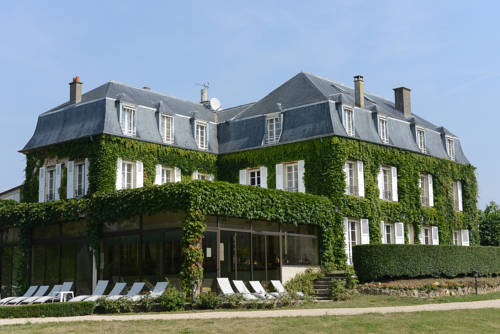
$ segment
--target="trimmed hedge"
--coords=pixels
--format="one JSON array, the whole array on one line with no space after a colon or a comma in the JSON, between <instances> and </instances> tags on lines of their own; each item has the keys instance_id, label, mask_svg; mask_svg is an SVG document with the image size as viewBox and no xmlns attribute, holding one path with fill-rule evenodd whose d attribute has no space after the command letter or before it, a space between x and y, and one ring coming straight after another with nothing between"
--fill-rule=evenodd
<instances>
[{"instance_id":1,"label":"trimmed hedge","mask_svg":"<svg viewBox=\"0 0 500 334\"><path fill-rule=\"evenodd\" d=\"M439 246L419 245L360 245L353 247L353 262L356 273L362 282L402 278L435 277L455 277L461 275L471 275L476 269L481 276L500 274L500 247L467 247L443 245Z\"/></svg>"},{"instance_id":2,"label":"trimmed hedge","mask_svg":"<svg viewBox=\"0 0 500 334\"><path fill-rule=\"evenodd\" d=\"M76 316L89 315L93 314L96 304L95 302L77 302L73 303L70 302L66 303L54 303L35 305L4 306L0 306L0 318L23 318L46 317L55 317Z\"/></svg>"}]
</instances>

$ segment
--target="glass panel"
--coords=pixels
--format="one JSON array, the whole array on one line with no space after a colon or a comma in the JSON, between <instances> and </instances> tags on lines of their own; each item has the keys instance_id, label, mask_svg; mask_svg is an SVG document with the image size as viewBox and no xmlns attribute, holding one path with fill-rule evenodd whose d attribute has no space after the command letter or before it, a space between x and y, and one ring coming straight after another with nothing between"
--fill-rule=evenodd
<instances>
[{"instance_id":1,"label":"glass panel","mask_svg":"<svg viewBox=\"0 0 500 334\"><path fill-rule=\"evenodd\" d=\"M161 233L145 233L142 237L142 276L143 280L147 281L153 284L158 281L162 280L161 265L161 258L162 242L163 242Z\"/></svg>"},{"instance_id":2,"label":"glass panel","mask_svg":"<svg viewBox=\"0 0 500 334\"><path fill-rule=\"evenodd\" d=\"M34 227L32 236L34 240L35 240L59 237L59 224L51 224L46 226Z\"/></svg>"},{"instance_id":3,"label":"glass panel","mask_svg":"<svg viewBox=\"0 0 500 334\"><path fill-rule=\"evenodd\" d=\"M135 216L137 217L133 217L115 222L107 222L103 224L103 232L111 232L122 231L139 229L139 220L140 222L139 216Z\"/></svg>"},{"instance_id":4,"label":"glass panel","mask_svg":"<svg viewBox=\"0 0 500 334\"><path fill-rule=\"evenodd\" d=\"M299 232L299 226L295 225L296 224L292 224L284 223L286 224L281 224L282 232L298 234Z\"/></svg>"},{"instance_id":5,"label":"glass panel","mask_svg":"<svg viewBox=\"0 0 500 334\"><path fill-rule=\"evenodd\" d=\"M221 271L221 277L227 277L230 279L236 279L235 272L235 267L236 259L234 258L236 239L235 232L221 231L220 234L220 246L219 244L220 252L220 258L219 256Z\"/></svg>"},{"instance_id":6,"label":"glass panel","mask_svg":"<svg viewBox=\"0 0 500 334\"><path fill-rule=\"evenodd\" d=\"M121 238L121 254L120 258L121 262L121 276L124 282L131 283L139 281L139 236L128 236Z\"/></svg>"},{"instance_id":7,"label":"glass panel","mask_svg":"<svg viewBox=\"0 0 500 334\"><path fill-rule=\"evenodd\" d=\"M32 248L32 254L31 277L32 275L31 283L34 285L39 285L43 284L44 280L45 260L45 249L43 246L35 245Z\"/></svg>"},{"instance_id":8,"label":"glass panel","mask_svg":"<svg viewBox=\"0 0 500 334\"><path fill-rule=\"evenodd\" d=\"M246 233L236 232L237 260L237 279L246 281L251 280L251 265L250 242L250 233Z\"/></svg>"},{"instance_id":9,"label":"glass panel","mask_svg":"<svg viewBox=\"0 0 500 334\"><path fill-rule=\"evenodd\" d=\"M207 227L217 228L217 217L215 216L206 216L206 220Z\"/></svg>"},{"instance_id":10,"label":"glass panel","mask_svg":"<svg viewBox=\"0 0 500 334\"><path fill-rule=\"evenodd\" d=\"M7 297L12 295L12 264L14 247L5 247L1 249L1 288L0 292L2 297Z\"/></svg>"},{"instance_id":11,"label":"glass panel","mask_svg":"<svg viewBox=\"0 0 500 334\"><path fill-rule=\"evenodd\" d=\"M63 243L61 246L61 282L71 281L75 281L75 269L76 265L75 260L75 254L79 244L78 242L74 242L70 243Z\"/></svg>"},{"instance_id":12,"label":"glass panel","mask_svg":"<svg viewBox=\"0 0 500 334\"><path fill-rule=\"evenodd\" d=\"M267 280L266 277L266 270L265 272L266 267L265 258L266 254L265 245L265 240L266 236L262 235L253 235L252 239L253 245L253 280L257 280L262 282Z\"/></svg>"},{"instance_id":13,"label":"glass panel","mask_svg":"<svg viewBox=\"0 0 500 334\"><path fill-rule=\"evenodd\" d=\"M44 283L47 285L52 285L60 283L59 278L59 244L53 245L45 245L46 251L46 259L45 276Z\"/></svg>"},{"instance_id":14,"label":"glass panel","mask_svg":"<svg viewBox=\"0 0 500 334\"><path fill-rule=\"evenodd\" d=\"M250 228L250 221L246 220L247 219L231 218L223 217L222 219L222 223L221 228L230 229L242 229L249 230Z\"/></svg>"},{"instance_id":15,"label":"glass panel","mask_svg":"<svg viewBox=\"0 0 500 334\"><path fill-rule=\"evenodd\" d=\"M76 248L76 260L77 266L76 270L75 287L75 295L90 294L92 289L92 267L93 263L92 258L92 254L89 252L87 243L81 242Z\"/></svg>"},{"instance_id":16,"label":"glass panel","mask_svg":"<svg viewBox=\"0 0 500 334\"><path fill-rule=\"evenodd\" d=\"M267 240L267 281L274 280L280 280L280 253L279 236L266 236Z\"/></svg>"},{"instance_id":17,"label":"glass panel","mask_svg":"<svg viewBox=\"0 0 500 334\"><path fill-rule=\"evenodd\" d=\"M279 232L279 225L278 223L263 221L256 221L252 222L254 232L255 231L260 231L275 232Z\"/></svg>"},{"instance_id":18,"label":"glass panel","mask_svg":"<svg viewBox=\"0 0 500 334\"><path fill-rule=\"evenodd\" d=\"M62 226L62 235L64 236L77 237L81 237L86 235L86 224L84 220L80 220L82 221L67 223L63 223Z\"/></svg>"},{"instance_id":19,"label":"glass panel","mask_svg":"<svg viewBox=\"0 0 500 334\"><path fill-rule=\"evenodd\" d=\"M152 216L143 216L143 230L158 229L163 229L170 228L181 227L185 219L185 213L181 212L168 212L164 213L160 213Z\"/></svg>"},{"instance_id":20,"label":"glass panel","mask_svg":"<svg viewBox=\"0 0 500 334\"><path fill-rule=\"evenodd\" d=\"M217 276L217 232L205 232L203 239L203 247L204 257L203 264L204 272L203 287L207 287L212 289L212 291L216 291L216 283L215 279Z\"/></svg>"},{"instance_id":21,"label":"glass panel","mask_svg":"<svg viewBox=\"0 0 500 334\"><path fill-rule=\"evenodd\" d=\"M101 265L103 265L102 274L102 279L109 280L113 283L119 281L119 271L120 263L119 265L120 257L120 247L121 237L116 237L112 238L103 238L103 247L100 261L102 261Z\"/></svg>"},{"instance_id":22,"label":"glass panel","mask_svg":"<svg viewBox=\"0 0 500 334\"><path fill-rule=\"evenodd\" d=\"M164 260L165 266L164 268L165 274L168 278L170 283L171 284L176 287L180 287L180 281L179 277L181 266L182 261L181 240L181 230L175 230L166 232L165 233L164 256Z\"/></svg>"},{"instance_id":23,"label":"glass panel","mask_svg":"<svg viewBox=\"0 0 500 334\"><path fill-rule=\"evenodd\" d=\"M295 236L292 236L285 234L284 239L284 264L289 265L318 265L318 243L316 238Z\"/></svg>"},{"instance_id":24,"label":"glass panel","mask_svg":"<svg viewBox=\"0 0 500 334\"><path fill-rule=\"evenodd\" d=\"M19 238L19 228L7 228L9 229L4 229L2 232L2 242L3 244L14 243L18 242Z\"/></svg>"}]
</instances>

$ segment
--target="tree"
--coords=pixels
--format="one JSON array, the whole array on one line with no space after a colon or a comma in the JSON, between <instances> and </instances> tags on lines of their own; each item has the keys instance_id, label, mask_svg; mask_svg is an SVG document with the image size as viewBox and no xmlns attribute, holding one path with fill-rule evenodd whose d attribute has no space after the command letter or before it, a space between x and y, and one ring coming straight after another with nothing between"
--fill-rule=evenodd
<instances>
[{"instance_id":1,"label":"tree","mask_svg":"<svg viewBox=\"0 0 500 334\"><path fill-rule=\"evenodd\" d=\"M481 245L488 246L500 246L500 207L492 200L481 215L480 229Z\"/></svg>"}]
</instances>

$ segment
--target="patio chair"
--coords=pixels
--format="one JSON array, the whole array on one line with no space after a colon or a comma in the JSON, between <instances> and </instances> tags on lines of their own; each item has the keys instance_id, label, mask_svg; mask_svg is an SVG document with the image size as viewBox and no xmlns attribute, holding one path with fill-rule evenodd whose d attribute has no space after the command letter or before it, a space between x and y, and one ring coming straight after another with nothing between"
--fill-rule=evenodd
<instances>
[{"instance_id":1,"label":"patio chair","mask_svg":"<svg viewBox=\"0 0 500 334\"><path fill-rule=\"evenodd\" d=\"M149 295L143 295L145 294L128 297L125 298L132 300L133 301L137 301L141 300L147 296L151 298L156 298L162 295L168 286L168 282L157 282L155 286Z\"/></svg>"},{"instance_id":2,"label":"patio chair","mask_svg":"<svg viewBox=\"0 0 500 334\"><path fill-rule=\"evenodd\" d=\"M263 294L256 293L252 293L248 290L246 286L242 280L233 280L233 284L240 295L252 295L261 299L266 299L266 296Z\"/></svg>"},{"instance_id":3,"label":"patio chair","mask_svg":"<svg viewBox=\"0 0 500 334\"><path fill-rule=\"evenodd\" d=\"M60 292L72 291L73 283L74 282L64 282L60 287L60 289L53 295L50 294L44 297L41 297L32 302L32 303L36 304L40 304L48 302L55 302L59 300L59 296Z\"/></svg>"},{"instance_id":4,"label":"patio chair","mask_svg":"<svg viewBox=\"0 0 500 334\"><path fill-rule=\"evenodd\" d=\"M277 280L271 280L271 283L278 293L280 295L287 295L288 293L282 284L281 281ZM296 292L297 296L301 297L299 298L304 298L304 294L301 292Z\"/></svg>"},{"instance_id":5,"label":"patio chair","mask_svg":"<svg viewBox=\"0 0 500 334\"><path fill-rule=\"evenodd\" d=\"M279 295L278 293L268 293L264 288L260 282L261 281L249 281L249 283L253 290L257 293L261 295L265 296L266 299L274 299L280 296Z\"/></svg>"},{"instance_id":6,"label":"patio chair","mask_svg":"<svg viewBox=\"0 0 500 334\"><path fill-rule=\"evenodd\" d=\"M50 291L46 296L39 297L35 296L25 299L21 302L18 304L31 304L37 300L41 298L50 298L54 297L58 294L62 287L62 285L54 285L52 289Z\"/></svg>"},{"instance_id":7,"label":"patio chair","mask_svg":"<svg viewBox=\"0 0 500 334\"><path fill-rule=\"evenodd\" d=\"M228 296L235 295L235 293L232 288L230 282L228 278L217 278L217 282L219 287L221 291L224 296ZM256 300L259 299L251 294L239 294L246 300Z\"/></svg>"},{"instance_id":8,"label":"patio chair","mask_svg":"<svg viewBox=\"0 0 500 334\"><path fill-rule=\"evenodd\" d=\"M105 297L114 296L120 295L126 286L127 283L121 282L117 282L113 288L108 295L94 295L83 300L88 301L96 301L101 298Z\"/></svg>"},{"instance_id":9,"label":"patio chair","mask_svg":"<svg viewBox=\"0 0 500 334\"><path fill-rule=\"evenodd\" d=\"M45 285L42 286L39 286L39 287L35 294L33 294L33 297L43 297L49 288L49 286ZM11 305L16 305L20 303L24 300L32 297L18 297L11 300L6 304Z\"/></svg>"},{"instance_id":10,"label":"patio chair","mask_svg":"<svg viewBox=\"0 0 500 334\"><path fill-rule=\"evenodd\" d=\"M82 301L87 298L94 296L100 296L104 295L104 293L108 285L109 281L107 280L99 280L94 290L91 295L80 295L75 297L68 301L73 302L75 302Z\"/></svg>"},{"instance_id":11,"label":"patio chair","mask_svg":"<svg viewBox=\"0 0 500 334\"><path fill-rule=\"evenodd\" d=\"M106 298L106 299L111 300L117 300L123 298L128 298L139 295L139 294L142 290L144 287L145 283L143 282L135 282L130 289L126 295L111 295L107 297Z\"/></svg>"},{"instance_id":12,"label":"patio chair","mask_svg":"<svg viewBox=\"0 0 500 334\"><path fill-rule=\"evenodd\" d=\"M22 297L30 297L34 294L38 287L38 286L34 285L36 286L30 286L26 291ZM13 297L7 297L0 300L0 305L4 305L8 303L9 301L19 297L11 296Z\"/></svg>"}]
</instances>

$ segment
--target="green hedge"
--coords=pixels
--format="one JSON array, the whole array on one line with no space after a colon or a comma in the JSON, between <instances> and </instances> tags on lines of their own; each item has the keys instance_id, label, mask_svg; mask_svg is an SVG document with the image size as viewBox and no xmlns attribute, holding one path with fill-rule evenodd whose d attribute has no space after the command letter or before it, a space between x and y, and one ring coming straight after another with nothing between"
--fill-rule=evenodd
<instances>
[{"instance_id":1,"label":"green hedge","mask_svg":"<svg viewBox=\"0 0 500 334\"><path fill-rule=\"evenodd\" d=\"M95 302L85 302L71 303L54 303L35 305L4 306L0 306L0 318L22 318L45 317L53 317L76 316L89 315L93 314L96 304Z\"/></svg>"},{"instance_id":2,"label":"green hedge","mask_svg":"<svg viewBox=\"0 0 500 334\"><path fill-rule=\"evenodd\" d=\"M355 271L362 282L401 278L436 277L455 277L461 275L471 275L476 269L480 276L495 274L500 274L500 247L475 247L412 245L362 245L353 247L353 260Z\"/></svg>"}]
</instances>

